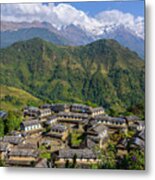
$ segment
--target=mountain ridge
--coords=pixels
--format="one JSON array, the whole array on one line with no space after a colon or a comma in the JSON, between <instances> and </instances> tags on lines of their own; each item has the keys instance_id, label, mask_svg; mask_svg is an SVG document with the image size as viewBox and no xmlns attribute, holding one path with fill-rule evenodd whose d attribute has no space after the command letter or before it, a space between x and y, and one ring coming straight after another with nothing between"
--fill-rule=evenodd
<instances>
[{"instance_id":1,"label":"mountain ridge","mask_svg":"<svg viewBox=\"0 0 155 180\"><path fill-rule=\"evenodd\" d=\"M100 39L106 38L107 39L113 39L117 40L120 44L131 49L132 50L136 51L143 60L144 58L144 40L134 34L122 26L118 26L118 27L113 29L110 32L105 29L104 33L97 36L89 34L88 32L84 30L80 27L73 24L71 24L58 30L49 23L45 22L37 22L37 21L29 23L27 22L19 22L21 23L13 22L8 22L2 21L1 30L2 43L1 44L2 47L6 47L17 41L22 40L27 40L35 37L39 37L59 45L69 45L74 46L85 45L97 40ZM33 28L37 28L40 33L34 32L36 33L29 34L23 29L31 29ZM47 32L48 36L44 36ZM50 38L54 36L56 38ZM57 39L59 40L54 40Z\"/></svg>"}]
</instances>

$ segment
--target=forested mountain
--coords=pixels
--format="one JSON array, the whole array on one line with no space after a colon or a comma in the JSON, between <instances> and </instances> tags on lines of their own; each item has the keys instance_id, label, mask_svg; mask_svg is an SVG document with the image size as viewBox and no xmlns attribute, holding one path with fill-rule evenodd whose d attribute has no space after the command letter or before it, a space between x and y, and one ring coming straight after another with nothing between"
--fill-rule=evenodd
<instances>
[{"instance_id":1,"label":"forested mountain","mask_svg":"<svg viewBox=\"0 0 155 180\"><path fill-rule=\"evenodd\" d=\"M114 40L99 40L85 46L74 47L64 46L58 46L38 38L35 38L30 40L18 42L7 48L0 50L1 64L1 69L0 73L1 79L1 84L5 85L14 86L18 88L23 89L35 96L48 102L59 101L66 102L87 103L91 103L105 107L108 112L116 114L131 112L144 117L144 93L145 89L144 82L144 68L145 66L144 61L141 60L137 54L122 46Z\"/></svg>"}]
</instances>

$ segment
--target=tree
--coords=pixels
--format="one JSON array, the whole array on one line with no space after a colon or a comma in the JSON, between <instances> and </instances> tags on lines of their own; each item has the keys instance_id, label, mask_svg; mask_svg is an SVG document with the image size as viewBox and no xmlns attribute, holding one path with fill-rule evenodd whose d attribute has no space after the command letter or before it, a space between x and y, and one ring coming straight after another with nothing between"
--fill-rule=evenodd
<instances>
[{"instance_id":1,"label":"tree","mask_svg":"<svg viewBox=\"0 0 155 180\"><path fill-rule=\"evenodd\" d=\"M66 160L65 164L65 168L69 168L69 160Z\"/></svg>"},{"instance_id":2,"label":"tree","mask_svg":"<svg viewBox=\"0 0 155 180\"><path fill-rule=\"evenodd\" d=\"M72 168L75 168L77 163L76 159L77 161L77 157L76 153L73 157L73 161Z\"/></svg>"},{"instance_id":3,"label":"tree","mask_svg":"<svg viewBox=\"0 0 155 180\"><path fill-rule=\"evenodd\" d=\"M141 150L133 150L131 151L126 155L122 158L119 158L117 161L117 168L120 169L138 170L144 170L145 168L145 163L144 152Z\"/></svg>"},{"instance_id":4,"label":"tree","mask_svg":"<svg viewBox=\"0 0 155 180\"><path fill-rule=\"evenodd\" d=\"M101 169L116 169L116 163L117 165L116 160L116 152L115 145L114 147L111 143L106 150L101 149L97 148L96 151L97 149L98 158L100 161L98 165L98 168Z\"/></svg>"},{"instance_id":5,"label":"tree","mask_svg":"<svg viewBox=\"0 0 155 180\"><path fill-rule=\"evenodd\" d=\"M9 110L8 115L5 121L5 134L15 130L18 130L20 128L20 124L22 121L22 116L20 112L16 111L10 111Z\"/></svg>"},{"instance_id":6,"label":"tree","mask_svg":"<svg viewBox=\"0 0 155 180\"><path fill-rule=\"evenodd\" d=\"M4 122L0 117L0 137L4 136Z\"/></svg>"},{"instance_id":7,"label":"tree","mask_svg":"<svg viewBox=\"0 0 155 180\"><path fill-rule=\"evenodd\" d=\"M5 167L5 161L1 159L0 160L0 167Z\"/></svg>"}]
</instances>

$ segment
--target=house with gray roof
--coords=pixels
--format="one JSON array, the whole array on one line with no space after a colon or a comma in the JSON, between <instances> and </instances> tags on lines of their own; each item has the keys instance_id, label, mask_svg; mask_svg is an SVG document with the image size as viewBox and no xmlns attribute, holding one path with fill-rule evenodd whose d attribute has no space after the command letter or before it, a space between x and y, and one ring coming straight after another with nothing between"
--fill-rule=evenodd
<instances>
[{"instance_id":1,"label":"house with gray roof","mask_svg":"<svg viewBox=\"0 0 155 180\"><path fill-rule=\"evenodd\" d=\"M88 114L84 113L80 113L66 112L61 112L57 114L59 115L58 116L59 120L75 120L75 121L88 119Z\"/></svg>"},{"instance_id":2,"label":"house with gray roof","mask_svg":"<svg viewBox=\"0 0 155 180\"><path fill-rule=\"evenodd\" d=\"M59 150L58 160L57 163L65 163L68 159L68 161L72 162L75 157L76 157L76 162L80 164L83 163L92 163L90 164L95 163L99 162L98 161L96 154L90 149L70 149L66 148L66 149Z\"/></svg>"},{"instance_id":3,"label":"house with gray roof","mask_svg":"<svg viewBox=\"0 0 155 180\"><path fill-rule=\"evenodd\" d=\"M15 145L17 145L23 143L24 141L22 137L14 136L5 136L0 138L0 142L4 142L9 143Z\"/></svg>"},{"instance_id":4,"label":"house with gray roof","mask_svg":"<svg viewBox=\"0 0 155 180\"><path fill-rule=\"evenodd\" d=\"M16 166L34 166L37 161L38 161L39 157L39 152L37 150L31 149L27 149L13 148L13 150L12 148L8 154L8 159L6 161L7 165Z\"/></svg>"},{"instance_id":5,"label":"house with gray roof","mask_svg":"<svg viewBox=\"0 0 155 180\"><path fill-rule=\"evenodd\" d=\"M58 119L58 117L56 116L52 116L48 117L46 122L44 123L47 125L53 125L57 123Z\"/></svg>"},{"instance_id":6,"label":"house with gray roof","mask_svg":"<svg viewBox=\"0 0 155 180\"><path fill-rule=\"evenodd\" d=\"M49 108L45 108L41 109L37 107L29 106L25 108L24 111L24 116L27 116L39 118L43 118L51 115L51 109Z\"/></svg>"},{"instance_id":7,"label":"house with gray roof","mask_svg":"<svg viewBox=\"0 0 155 180\"><path fill-rule=\"evenodd\" d=\"M39 118L44 118L50 116L51 116L51 109L49 108L45 108L43 109L39 109Z\"/></svg>"},{"instance_id":8,"label":"house with gray roof","mask_svg":"<svg viewBox=\"0 0 155 180\"><path fill-rule=\"evenodd\" d=\"M115 129L120 128L126 128L127 126L125 118L119 117L104 116L98 116L93 119L91 120L94 121L92 120L97 121L99 123L103 123L104 125L109 127L110 128L117 128Z\"/></svg>"},{"instance_id":9,"label":"house with gray roof","mask_svg":"<svg viewBox=\"0 0 155 180\"><path fill-rule=\"evenodd\" d=\"M21 126L21 130L26 132L31 131L33 131L42 129L42 127L39 121L37 120L27 120L22 122L20 128Z\"/></svg>"},{"instance_id":10,"label":"house with gray roof","mask_svg":"<svg viewBox=\"0 0 155 180\"><path fill-rule=\"evenodd\" d=\"M127 116L123 117L126 119L128 125L134 124L135 122L140 120L141 119L137 116L131 115L132 116Z\"/></svg>"},{"instance_id":11,"label":"house with gray roof","mask_svg":"<svg viewBox=\"0 0 155 180\"><path fill-rule=\"evenodd\" d=\"M108 128L103 124L98 124L96 125L95 125L92 127L88 129L87 130L87 147L91 148L95 145L99 145L101 149L104 143L108 138Z\"/></svg>"},{"instance_id":12,"label":"house with gray roof","mask_svg":"<svg viewBox=\"0 0 155 180\"><path fill-rule=\"evenodd\" d=\"M105 113L105 111L103 107L98 107L94 108L91 108L90 111L91 116L93 117L101 115L104 115Z\"/></svg>"},{"instance_id":13,"label":"house with gray roof","mask_svg":"<svg viewBox=\"0 0 155 180\"><path fill-rule=\"evenodd\" d=\"M72 104L70 108L71 110L71 112L80 113L85 113L90 114L91 112L91 110L92 108L86 105L80 104Z\"/></svg>"},{"instance_id":14,"label":"house with gray roof","mask_svg":"<svg viewBox=\"0 0 155 180\"><path fill-rule=\"evenodd\" d=\"M57 138L63 140L63 141L67 138L68 134L68 129L65 125L61 124L56 124L52 126L50 132L47 133L47 136L49 136L53 138Z\"/></svg>"},{"instance_id":15,"label":"house with gray roof","mask_svg":"<svg viewBox=\"0 0 155 180\"><path fill-rule=\"evenodd\" d=\"M56 113L58 113L62 111L65 112L69 112L70 110L70 105L66 104L54 104L51 106L51 110Z\"/></svg>"}]
</instances>

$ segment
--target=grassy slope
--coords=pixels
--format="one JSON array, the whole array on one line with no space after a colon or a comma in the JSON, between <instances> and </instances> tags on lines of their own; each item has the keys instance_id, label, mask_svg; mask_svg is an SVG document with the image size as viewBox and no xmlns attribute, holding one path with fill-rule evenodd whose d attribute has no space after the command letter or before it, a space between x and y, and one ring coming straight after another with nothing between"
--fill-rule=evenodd
<instances>
[{"instance_id":1,"label":"grassy slope","mask_svg":"<svg viewBox=\"0 0 155 180\"><path fill-rule=\"evenodd\" d=\"M41 101L37 98L33 96L25 91L17 88L1 85L0 90L0 99L1 103L0 105L0 109L8 111L6 110L13 110L20 109L28 104L31 105L37 105L41 103Z\"/></svg>"}]
</instances>

